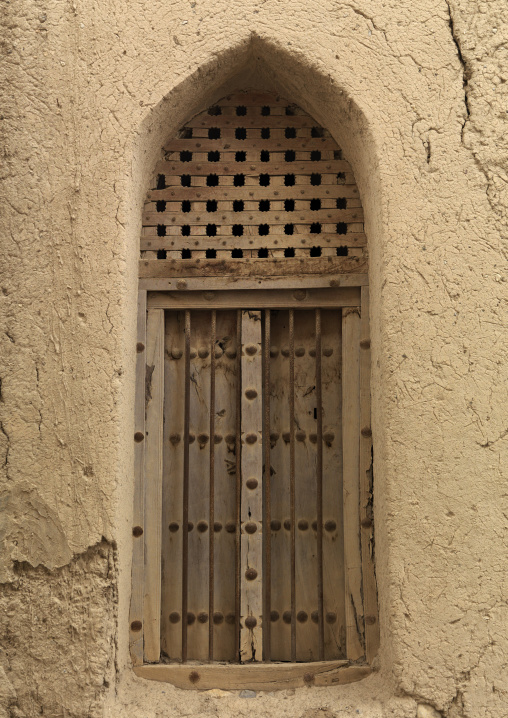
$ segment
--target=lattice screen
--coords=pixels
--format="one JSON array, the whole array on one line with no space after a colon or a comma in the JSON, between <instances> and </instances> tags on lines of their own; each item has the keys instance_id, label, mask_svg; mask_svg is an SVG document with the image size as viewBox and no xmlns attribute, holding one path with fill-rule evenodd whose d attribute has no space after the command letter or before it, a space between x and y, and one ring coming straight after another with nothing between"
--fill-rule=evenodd
<instances>
[{"instance_id":1,"label":"lattice screen","mask_svg":"<svg viewBox=\"0 0 508 718\"><path fill-rule=\"evenodd\" d=\"M239 92L225 98L187 123L165 149L165 159L158 164L143 216L141 250L143 259L213 259L344 256L365 258L366 240L363 230L363 211L350 165L342 156L342 151L330 134L299 108L277 96L253 92Z\"/></svg>"}]
</instances>

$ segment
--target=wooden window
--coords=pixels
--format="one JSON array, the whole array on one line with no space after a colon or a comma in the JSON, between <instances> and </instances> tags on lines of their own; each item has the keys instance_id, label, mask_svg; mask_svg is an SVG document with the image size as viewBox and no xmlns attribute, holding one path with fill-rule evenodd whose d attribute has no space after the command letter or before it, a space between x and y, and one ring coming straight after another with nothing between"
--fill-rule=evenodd
<instances>
[{"instance_id":1,"label":"wooden window","mask_svg":"<svg viewBox=\"0 0 508 718\"><path fill-rule=\"evenodd\" d=\"M372 461L370 417L367 256L361 205L352 172L335 141L304 112L279 97L251 92L232 95L190 121L168 145L165 159L158 164L144 215L141 245L136 410L136 479L131 640L131 653L137 674L187 687L277 687L348 682L367 675L378 644L377 599L374 568Z\"/></svg>"}]
</instances>

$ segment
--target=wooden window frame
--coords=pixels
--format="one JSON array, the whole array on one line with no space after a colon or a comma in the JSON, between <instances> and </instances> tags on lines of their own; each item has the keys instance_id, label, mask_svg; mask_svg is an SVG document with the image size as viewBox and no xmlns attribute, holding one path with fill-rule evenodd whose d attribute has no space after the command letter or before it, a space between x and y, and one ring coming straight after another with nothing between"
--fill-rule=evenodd
<instances>
[{"instance_id":1,"label":"wooden window frame","mask_svg":"<svg viewBox=\"0 0 508 718\"><path fill-rule=\"evenodd\" d=\"M228 284L235 289L224 289L224 280L219 277L188 277L184 280L151 277L141 278L138 296L135 432L135 468L133 540L132 589L130 616L130 651L135 673L141 677L170 683L182 688L208 688L270 690L310 685L337 685L360 680L371 672L371 663L377 652L379 641L377 598L372 539L372 466L370 416L370 386L369 290L366 275L337 273L325 277L315 274L262 279L252 276L239 277ZM350 325L350 336L345 339L358 345L353 364L344 367L343 386L343 407L352 418L343 429L352 433L351 450L344 452L344 521L346 581L346 640L349 659L306 663L269 663L229 664L188 662L180 664L160 664L161 560L163 402L164 392L164 310L169 309L204 309L245 308L250 305L262 309L346 307L360 315L360 321ZM150 410L145 414L146 365L152 366ZM364 646L353 647L358 638L356 622L363 618Z\"/></svg>"}]
</instances>

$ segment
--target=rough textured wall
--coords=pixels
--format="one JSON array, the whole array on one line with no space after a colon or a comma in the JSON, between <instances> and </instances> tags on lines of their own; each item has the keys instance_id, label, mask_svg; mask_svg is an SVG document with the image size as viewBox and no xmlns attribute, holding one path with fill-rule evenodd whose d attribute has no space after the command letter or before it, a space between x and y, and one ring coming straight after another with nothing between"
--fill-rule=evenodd
<instances>
[{"instance_id":1,"label":"rough textured wall","mask_svg":"<svg viewBox=\"0 0 508 718\"><path fill-rule=\"evenodd\" d=\"M22 0L6 4L3 16L2 130L4 134L2 208L0 445L2 450L0 608L5 622L0 659L0 703L5 716L161 716L284 712L296 716L416 716L444 715L453 718L496 717L508 714L507 558L507 349L506 314L508 25L504 0L398 1L177 0L151 3ZM281 90L331 129L353 166L365 209L372 264L373 419L376 475L375 515L382 640L378 674L355 686L246 698L185 693L132 678L126 649L131 537L133 376L136 267L141 205L162 143L189 116L230 88L252 84Z\"/></svg>"}]
</instances>

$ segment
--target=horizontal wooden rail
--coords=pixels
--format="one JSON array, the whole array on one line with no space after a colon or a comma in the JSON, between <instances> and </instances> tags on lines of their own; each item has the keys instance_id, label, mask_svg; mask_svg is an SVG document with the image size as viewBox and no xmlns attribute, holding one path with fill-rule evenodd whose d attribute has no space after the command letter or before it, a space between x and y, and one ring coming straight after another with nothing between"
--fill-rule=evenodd
<instances>
[{"instance_id":1,"label":"horizontal wooden rail","mask_svg":"<svg viewBox=\"0 0 508 718\"><path fill-rule=\"evenodd\" d=\"M225 690L240 690L244 689L269 691L295 688L305 686L329 686L345 684L358 681L371 674L371 667L364 665L348 665L347 661L325 661L319 662L289 664L281 663L243 665L225 664L197 664L173 665L169 664L137 666L133 668L136 675L142 678L170 683L180 688L206 690L217 688Z\"/></svg>"}]
</instances>

